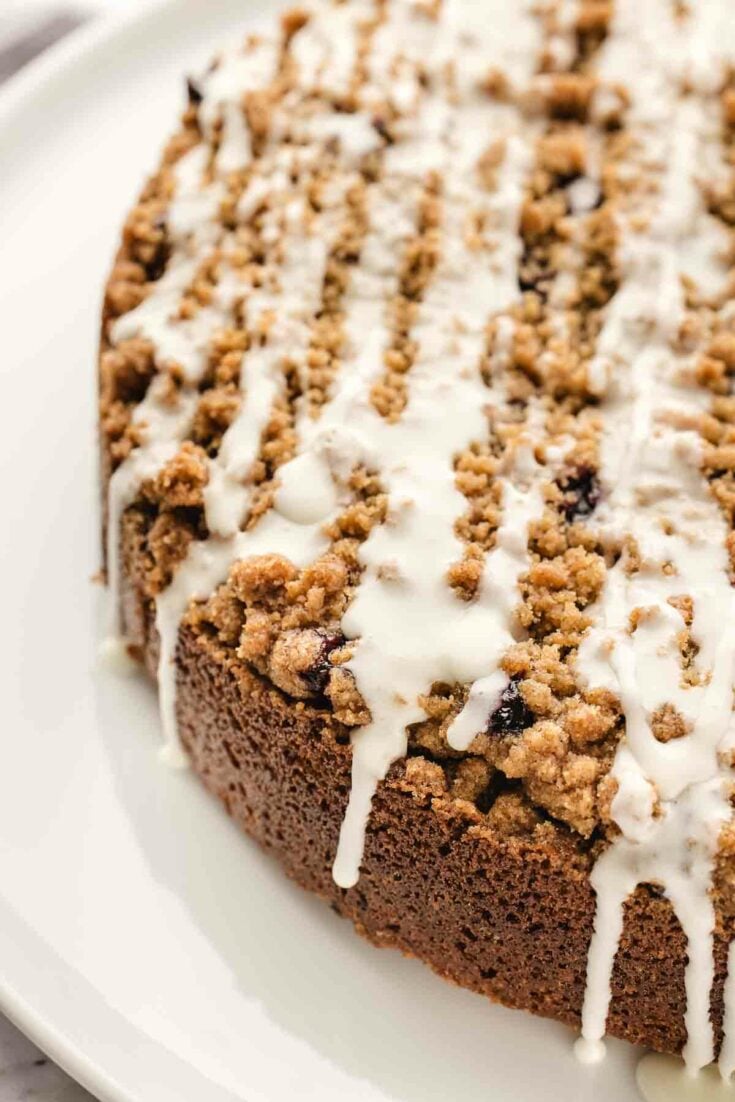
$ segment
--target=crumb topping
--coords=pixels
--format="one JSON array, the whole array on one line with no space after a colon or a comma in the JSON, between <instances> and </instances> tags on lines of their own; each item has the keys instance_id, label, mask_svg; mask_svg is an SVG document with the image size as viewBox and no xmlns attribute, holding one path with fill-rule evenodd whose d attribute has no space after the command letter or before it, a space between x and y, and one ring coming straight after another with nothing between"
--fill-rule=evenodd
<instances>
[{"instance_id":1,"label":"crumb topping","mask_svg":"<svg viewBox=\"0 0 735 1102\"><path fill-rule=\"evenodd\" d=\"M538 806L584 834L604 823L596 794L624 725L614 694L585 691L576 678L572 656L590 622L585 614L605 585L606 553L590 524L603 493L599 478L599 404L588 377L605 309L619 283L615 210L631 189L621 89L619 112L599 111L600 83L595 64L613 7L588 0L566 27L561 10L549 4L537 29L538 57L526 91L503 78L483 85L489 99L512 101L522 126L537 134L519 216L518 301L486 323L485 345L476 367L488 389L486 434L454 457L456 487L468 503L454 524L465 553L447 570L447 580L460 600L475 601L503 517L503 482L532 417L540 423L533 445L541 453L562 439L568 448L563 464L541 485L545 505L529 527L529 564L520 577L516 621L529 640L511 645L501 663L508 679L483 735L488 763L523 783ZM439 79L420 58L397 51L388 68L405 82L399 95L377 86L374 54L389 23L384 5L355 21L355 52L345 64L335 125L323 109L326 90L318 67L304 79L299 37L310 21L308 8L287 15L277 48L251 35L241 55L263 65L266 88L247 90L242 109L253 160L228 173L215 172L232 121L223 103L205 104L207 79L190 78L183 126L126 224L121 255L108 285L107 324L139 307L182 250L195 254L192 278L177 281L178 315L184 319L208 308L216 291L236 273L221 322L210 327L194 412L177 452L140 490L149 512L147 592L155 595L167 585L193 538L208 530L205 490L228 431L248 410L249 360L273 342L292 225L326 243L311 313L298 320L305 341L300 352L296 330L270 356L277 385L262 418L250 468L237 474L249 491L239 526L258 526L274 506L280 467L296 455L302 420L316 421L355 354L346 324L351 291L378 238L371 215L376 193L385 188L386 156L402 139L424 87ZM348 665L351 648L339 627L363 573L358 550L389 507L377 473L356 468L347 476L345 507L327 527L329 550L274 590L271 555L255 557L247 565L248 576L263 571L261 587L244 586L241 562L211 597L189 609L193 619L290 695L331 707L341 722L367 724L371 716ZM410 374L418 348L419 307L442 256L446 223L443 176L435 168L405 180L406 200L392 198L396 267L383 281L384 373L373 382L369 398L382 417L400 421L410 394ZM145 415L138 414L154 378L166 378L172 404L187 386L178 364L159 355L151 338L109 336L101 362L102 432L113 470L145 441ZM716 328L696 365L697 382L716 396L701 429L709 442L704 463L714 492L731 519L728 378L735 370L735 337L710 307L705 321ZM178 192L180 206L207 205L200 192L216 191L202 260L190 226L170 227L168 211ZM477 186L491 196L501 188L509 138L496 135L476 161ZM431 737L438 758L455 760L444 736L467 694L460 683L449 691L441 738ZM463 216L469 248L480 259L492 229L480 208ZM657 739L677 738L684 722L672 706L662 706L651 720ZM369 106L371 136L344 139L339 111L348 123ZM724 156L735 131L728 109L732 88L722 88ZM199 179L180 167L209 142L210 151ZM725 221L726 194L706 185L708 209ZM291 123L268 145L269 128L287 107ZM435 716L412 727L416 746ZM692 328L705 322L700 309L684 320ZM456 94L456 73L447 74L447 97ZM343 640L322 654L321 639ZM219 58L213 79L233 62Z\"/></svg>"}]
</instances>

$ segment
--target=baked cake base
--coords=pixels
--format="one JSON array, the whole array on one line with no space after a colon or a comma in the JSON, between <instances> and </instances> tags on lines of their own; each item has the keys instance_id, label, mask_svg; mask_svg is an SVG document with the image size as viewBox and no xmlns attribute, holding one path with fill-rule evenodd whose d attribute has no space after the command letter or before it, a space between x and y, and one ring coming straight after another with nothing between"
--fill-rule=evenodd
<instances>
[{"instance_id":1,"label":"baked cake base","mask_svg":"<svg viewBox=\"0 0 735 1102\"><path fill-rule=\"evenodd\" d=\"M543 846L532 837L504 835L481 823L468 806L434 793L408 759L396 762L374 800L359 884L345 891L335 884L331 872L350 788L351 754L348 729L336 722L328 711L291 700L241 663L236 667L215 639L184 625L177 648L177 716L180 736L196 773L243 829L276 857L291 879L325 899L375 945L396 948L427 963L439 975L504 1005L580 1026L587 956L594 921L595 897L588 878L592 863L560 830ZM687 1038L684 1024L686 941L668 900L642 885L626 905L624 934L616 958L607 1031L614 1036L664 1052L679 1053ZM123 552L122 612L124 633L155 680L158 654L153 607L133 581L137 525L128 525ZM727 939L716 931L711 1011L717 1051L722 1040L723 990L727 967Z\"/></svg>"}]
</instances>

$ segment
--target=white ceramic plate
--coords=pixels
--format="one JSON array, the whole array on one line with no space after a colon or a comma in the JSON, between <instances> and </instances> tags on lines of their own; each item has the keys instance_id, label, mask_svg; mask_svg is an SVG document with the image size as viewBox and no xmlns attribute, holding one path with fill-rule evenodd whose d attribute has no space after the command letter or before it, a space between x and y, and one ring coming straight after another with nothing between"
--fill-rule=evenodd
<instances>
[{"instance_id":1,"label":"white ceramic plate","mask_svg":"<svg viewBox=\"0 0 735 1102\"><path fill-rule=\"evenodd\" d=\"M96 671L97 588L89 581L99 562L94 433L94 369L100 290L124 215L184 101L182 74L203 64L216 43L271 5L240 0L175 0L111 27L81 32L19 79L0 99L0 461L2 465L0 637L2 700L0 776L0 999L5 1010L35 1041L103 1100L132 1102L276 1102L295 1098L326 1102L448 1102L534 1102L546 1100L617 1102L635 1098L633 1049L614 1043L603 1067L582 1069L572 1056L572 1034L563 1027L499 1008L443 983L420 964L371 948L322 904L294 888L187 775L172 774L158 764L156 702L145 684Z\"/></svg>"}]
</instances>

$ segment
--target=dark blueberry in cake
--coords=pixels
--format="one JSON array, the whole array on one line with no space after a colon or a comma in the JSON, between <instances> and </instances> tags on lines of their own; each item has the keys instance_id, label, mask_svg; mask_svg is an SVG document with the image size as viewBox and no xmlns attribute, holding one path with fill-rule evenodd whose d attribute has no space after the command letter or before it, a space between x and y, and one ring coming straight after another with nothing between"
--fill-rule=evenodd
<instances>
[{"instance_id":1,"label":"dark blueberry in cake","mask_svg":"<svg viewBox=\"0 0 735 1102\"><path fill-rule=\"evenodd\" d=\"M564 496L561 508L566 520L570 523L581 517L587 517L593 512L600 499L601 493L599 481L596 473L592 468L584 466L579 468L558 484Z\"/></svg>"},{"instance_id":2,"label":"dark blueberry in cake","mask_svg":"<svg viewBox=\"0 0 735 1102\"><path fill-rule=\"evenodd\" d=\"M332 667L329 657L331 652L343 646L346 641L344 635L340 632L328 632L320 629L318 633L321 638L320 646L312 666L300 674L301 678L311 691L318 694L322 694L326 687Z\"/></svg>"},{"instance_id":3,"label":"dark blueberry in cake","mask_svg":"<svg viewBox=\"0 0 735 1102\"><path fill-rule=\"evenodd\" d=\"M531 726L535 721L535 716L526 703L519 687L519 678L512 678L502 693L499 705L491 715L488 726L488 732L494 734L512 734L517 733Z\"/></svg>"},{"instance_id":4,"label":"dark blueberry in cake","mask_svg":"<svg viewBox=\"0 0 735 1102\"><path fill-rule=\"evenodd\" d=\"M187 77L186 84L187 89L188 101L191 106L198 107L203 99L203 93L195 80L191 77Z\"/></svg>"}]
</instances>

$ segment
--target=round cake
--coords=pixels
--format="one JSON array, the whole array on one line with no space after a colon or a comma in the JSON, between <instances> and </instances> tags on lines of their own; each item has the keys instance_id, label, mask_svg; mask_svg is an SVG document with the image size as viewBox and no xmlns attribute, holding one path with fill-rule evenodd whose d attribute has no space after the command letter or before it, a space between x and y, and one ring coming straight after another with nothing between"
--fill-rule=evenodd
<instances>
[{"instance_id":1,"label":"round cake","mask_svg":"<svg viewBox=\"0 0 735 1102\"><path fill-rule=\"evenodd\" d=\"M184 120L127 221L105 298L99 374L106 569L117 636L158 681L166 759L191 766L239 823L303 886L322 895L372 941L420 957L442 975L502 1003L582 1026L581 1056L598 1057L605 1032L684 1056L693 1069L719 1058L723 1075L735 1070L735 831L731 825L735 755L735 19L719 0L315 0L224 50L203 74L188 78Z\"/></svg>"}]
</instances>

